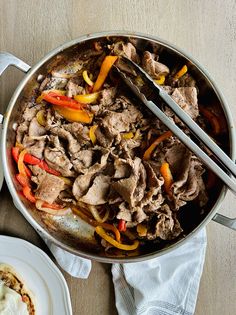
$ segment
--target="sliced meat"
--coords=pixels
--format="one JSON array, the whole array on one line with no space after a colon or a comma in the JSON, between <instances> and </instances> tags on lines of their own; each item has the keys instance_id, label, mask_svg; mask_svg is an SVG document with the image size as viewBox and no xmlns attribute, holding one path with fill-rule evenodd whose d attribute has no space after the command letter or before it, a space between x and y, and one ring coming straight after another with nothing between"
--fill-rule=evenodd
<instances>
[{"instance_id":1,"label":"sliced meat","mask_svg":"<svg viewBox=\"0 0 236 315\"><path fill-rule=\"evenodd\" d=\"M122 202L119 206L119 212L118 212L116 217L118 218L116 219L122 219L126 221L127 222L133 221L132 220L132 213L129 208L130 207L125 205L127 204L124 202Z\"/></svg>"},{"instance_id":2,"label":"sliced meat","mask_svg":"<svg viewBox=\"0 0 236 315\"><path fill-rule=\"evenodd\" d=\"M197 94L197 89L194 87L186 87L172 88L168 86L163 87L166 91L173 99L192 119L196 119L199 115L198 103ZM170 118L174 116L174 114L171 110L167 110L166 112ZM176 122L179 122L179 119L175 119Z\"/></svg>"},{"instance_id":3,"label":"sliced meat","mask_svg":"<svg viewBox=\"0 0 236 315\"><path fill-rule=\"evenodd\" d=\"M115 171L114 176L112 176L116 179L126 178L130 176L132 169L131 165L124 159L116 158L115 159L114 163Z\"/></svg>"},{"instance_id":4,"label":"sliced meat","mask_svg":"<svg viewBox=\"0 0 236 315\"><path fill-rule=\"evenodd\" d=\"M84 173L86 169L87 169L91 166L93 161L93 157L94 151L90 150L82 150L76 155L76 159L72 160L72 163L75 170L79 173Z\"/></svg>"},{"instance_id":5,"label":"sliced meat","mask_svg":"<svg viewBox=\"0 0 236 315\"><path fill-rule=\"evenodd\" d=\"M25 120L24 122L20 123L18 127L17 126L16 136L16 140L18 143L22 143L24 137L28 131L29 125Z\"/></svg>"},{"instance_id":6,"label":"sliced meat","mask_svg":"<svg viewBox=\"0 0 236 315\"><path fill-rule=\"evenodd\" d=\"M130 161L130 164L132 168L131 174L128 178L122 179L112 183L112 189L113 189L119 193L126 202L132 207L136 205L140 200L140 199L143 195L144 185L141 187L137 188L137 186L139 181L139 179L142 184L143 180L142 176L146 176L142 173L143 171L142 165L141 163L141 159L137 157L134 158L136 159Z\"/></svg>"},{"instance_id":7,"label":"sliced meat","mask_svg":"<svg viewBox=\"0 0 236 315\"><path fill-rule=\"evenodd\" d=\"M95 130L95 134L97 141L102 147L107 148L111 147L113 142L114 138L113 134L110 132L108 128L105 128L101 126L100 126Z\"/></svg>"},{"instance_id":8,"label":"sliced meat","mask_svg":"<svg viewBox=\"0 0 236 315\"><path fill-rule=\"evenodd\" d=\"M46 134L46 129L38 123L37 119L35 116L31 121L29 125L29 130L28 132L30 137L34 137L37 136L35 137L41 136Z\"/></svg>"},{"instance_id":9,"label":"sliced meat","mask_svg":"<svg viewBox=\"0 0 236 315\"><path fill-rule=\"evenodd\" d=\"M109 87L111 88L106 88L102 90L100 96L101 94L99 101L99 105L105 107L106 107L114 103L116 94L116 87Z\"/></svg>"},{"instance_id":10,"label":"sliced meat","mask_svg":"<svg viewBox=\"0 0 236 315\"><path fill-rule=\"evenodd\" d=\"M145 71L154 79L158 79L160 76L161 75L165 75L169 74L169 68L165 65L157 61L158 57L156 54L151 54L150 52L146 51L145 51L143 55L142 62L142 66Z\"/></svg>"},{"instance_id":11,"label":"sliced meat","mask_svg":"<svg viewBox=\"0 0 236 315\"><path fill-rule=\"evenodd\" d=\"M46 138L45 136L39 137L38 136L39 140L37 140L33 138L26 135L25 135L23 139L22 143L24 147L25 149L26 147L27 152L31 154L40 159L44 158L43 157L43 153L45 148L46 142Z\"/></svg>"},{"instance_id":12,"label":"sliced meat","mask_svg":"<svg viewBox=\"0 0 236 315\"><path fill-rule=\"evenodd\" d=\"M112 52L116 55L120 56L124 56L132 60L137 63L139 63L140 59L136 51L136 48L130 42L126 43L122 42L124 41L119 41L114 44L113 44L112 48Z\"/></svg>"},{"instance_id":13,"label":"sliced meat","mask_svg":"<svg viewBox=\"0 0 236 315\"><path fill-rule=\"evenodd\" d=\"M37 188L35 192L35 196L36 198L47 202L51 204L52 203L56 200L60 193L64 188L64 181L60 177L49 174L45 172L43 176L41 172L38 178L39 183Z\"/></svg>"},{"instance_id":14,"label":"sliced meat","mask_svg":"<svg viewBox=\"0 0 236 315\"><path fill-rule=\"evenodd\" d=\"M52 134L57 136L60 138L67 140L68 144L68 153L72 156L78 152L80 152L79 151L81 147L80 143L74 138L70 132L66 130L62 127L52 127L54 128L50 128L50 130Z\"/></svg>"},{"instance_id":15,"label":"sliced meat","mask_svg":"<svg viewBox=\"0 0 236 315\"><path fill-rule=\"evenodd\" d=\"M100 175L98 175L94 180L91 187L89 189L87 193L79 199L82 202L92 205L99 205L107 203L107 197L109 190L111 180L110 176Z\"/></svg>"},{"instance_id":16,"label":"sliced meat","mask_svg":"<svg viewBox=\"0 0 236 315\"><path fill-rule=\"evenodd\" d=\"M66 78L54 77L48 78L50 77L46 77L42 83L41 82L40 90L52 90L50 89L58 90L62 90L66 87L68 80Z\"/></svg>"},{"instance_id":17,"label":"sliced meat","mask_svg":"<svg viewBox=\"0 0 236 315\"><path fill-rule=\"evenodd\" d=\"M174 239L181 234L183 230L182 229L176 217L175 213L172 212L167 204L166 204L162 206L160 210L158 210L157 219L157 223L156 223L154 231L148 231L147 236L148 239L151 240L155 239L158 237L164 240L170 240Z\"/></svg>"},{"instance_id":18,"label":"sliced meat","mask_svg":"<svg viewBox=\"0 0 236 315\"><path fill-rule=\"evenodd\" d=\"M72 97L78 94L83 94L85 93L85 89L81 86L80 87L81 81L77 82L76 82L74 78L69 80L66 87L67 91L67 95L68 97Z\"/></svg>"}]
</instances>

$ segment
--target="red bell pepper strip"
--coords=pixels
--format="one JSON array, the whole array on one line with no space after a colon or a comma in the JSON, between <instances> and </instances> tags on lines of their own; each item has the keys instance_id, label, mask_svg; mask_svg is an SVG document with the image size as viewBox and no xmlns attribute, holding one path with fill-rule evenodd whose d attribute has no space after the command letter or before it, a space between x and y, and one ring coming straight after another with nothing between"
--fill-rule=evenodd
<instances>
[{"instance_id":1,"label":"red bell pepper strip","mask_svg":"<svg viewBox=\"0 0 236 315\"><path fill-rule=\"evenodd\" d=\"M30 185L28 177L25 176L19 173L20 174L16 174L16 178L18 182L19 182L22 187L27 186L29 186Z\"/></svg>"},{"instance_id":2,"label":"red bell pepper strip","mask_svg":"<svg viewBox=\"0 0 236 315\"><path fill-rule=\"evenodd\" d=\"M122 219L120 219L118 223L118 230L122 232L125 232L126 230L126 221Z\"/></svg>"},{"instance_id":3,"label":"red bell pepper strip","mask_svg":"<svg viewBox=\"0 0 236 315\"><path fill-rule=\"evenodd\" d=\"M35 203L36 201L36 199L32 192L30 187L28 186L24 186L22 190L23 193L27 200L28 199L30 202Z\"/></svg>"},{"instance_id":4,"label":"red bell pepper strip","mask_svg":"<svg viewBox=\"0 0 236 315\"><path fill-rule=\"evenodd\" d=\"M57 94L52 92L48 93L43 95L43 99L52 104L59 106L67 107L80 110L86 105L80 103L77 101L69 97L62 95Z\"/></svg>"},{"instance_id":5,"label":"red bell pepper strip","mask_svg":"<svg viewBox=\"0 0 236 315\"><path fill-rule=\"evenodd\" d=\"M41 160L40 164L38 164L39 167L44 170L48 173L49 173L56 176L61 176L61 173L60 172L53 169L49 167L47 163L43 160Z\"/></svg>"},{"instance_id":6,"label":"red bell pepper strip","mask_svg":"<svg viewBox=\"0 0 236 315\"><path fill-rule=\"evenodd\" d=\"M28 153L26 153L24 157L24 162L25 162L32 165L38 165L39 167L47 172L56 176L60 176L61 174L61 173L55 170L50 168L47 163L43 160L41 160Z\"/></svg>"},{"instance_id":7,"label":"red bell pepper strip","mask_svg":"<svg viewBox=\"0 0 236 315\"><path fill-rule=\"evenodd\" d=\"M12 147L12 154L13 158L17 164L19 158L19 154L20 148L18 147Z\"/></svg>"}]
</instances>

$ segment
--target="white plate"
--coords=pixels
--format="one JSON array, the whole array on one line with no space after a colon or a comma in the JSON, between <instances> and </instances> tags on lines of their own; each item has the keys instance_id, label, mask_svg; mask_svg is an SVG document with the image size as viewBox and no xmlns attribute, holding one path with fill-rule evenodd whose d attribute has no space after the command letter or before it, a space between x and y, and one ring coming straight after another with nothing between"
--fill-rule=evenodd
<instances>
[{"instance_id":1,"label":"white plate","mask_svg":"<svg viewBox=\"0 0 236 315\"><path fill-rule=\"evenodd\" d=\"M36 307L36 315L72 315L72 310L69 291L65 279L57 267L43 251L37 247L21 239L0 235L0 263L5 263L11 265L19 274L24 279L27 286L35 297Z\"/></svg>"}]
</instances>

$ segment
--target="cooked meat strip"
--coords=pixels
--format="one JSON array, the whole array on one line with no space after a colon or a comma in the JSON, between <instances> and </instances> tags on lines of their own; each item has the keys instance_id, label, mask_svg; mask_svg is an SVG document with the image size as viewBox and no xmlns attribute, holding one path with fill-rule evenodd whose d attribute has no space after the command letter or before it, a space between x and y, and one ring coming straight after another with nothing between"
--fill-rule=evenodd
<instances>
[{"instance_id":1,"label":"cooked meat strip","mask_svg":"<svg viewBox=\"0 0 236 315\"><path fill-rule=\"evenodd\" d=\"M101 175L97 175L99 176L96 176L92 184L87 193L79 199L82 202L92 205L98 205L105 204L107 201L107 197L109 190L111 180L110 176Z\"/></svg>"},{"instance_id":2,"label":"cooked meat strip","mask_svg":"<svg viewBox=\"0 0 236 315\"><path fill-rule=\"evenodd\" d=\"M122 42L124 41L120 41L113 44L112 48L112 52L116 55L124 56L132 60L138 64L140 59L136 51L136 48L130 42L126 43Z\"/></svg>"},{"instance_id":3,"label":"cooked meat strip","mask_svg":"<svg viewBox=\"0 0 236 315\"><path fill-rule=\"evenodd\" d=\"M65 184L63 180L60 177L52 175L44 171L42 173L42 170L36 165L31 168L33 171L35 176L38 177L38 186L35 192L35 197L38 199L42 200L51 204L52 203L56 200L60 193L64 188Z\"/></svg>"},{"instance_id":4,"label":"cooked meat strip","mask_svg":"<svg viewBox=\"0 0 236 315\"><path fill-rule=\"evenodd\" d=\"M154 79L158 79L160 76L161 75L167 75L169 72L169 68L165 65L157 61L158 60L158 56L147 51L145 51L143 55L142 62L142 66L145 71Z\"/></svg>"}]
</instances>

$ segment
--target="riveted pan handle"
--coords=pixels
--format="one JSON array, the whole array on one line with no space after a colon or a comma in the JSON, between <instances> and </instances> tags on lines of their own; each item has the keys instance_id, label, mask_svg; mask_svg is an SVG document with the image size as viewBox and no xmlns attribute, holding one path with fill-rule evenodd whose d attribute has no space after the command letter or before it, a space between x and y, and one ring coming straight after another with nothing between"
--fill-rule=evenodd
<instances>
[{"instance_id":1,"label":"riveted pan handle","mask_svg":"<svg viewBox=\"0 0 236 315\"><path fill-rule=\"evenodd\" d=\"M236 231L236 217L235 219L226 217L227 216L222 215L217 213L217 215L216 213L212 220L227 227Z\"/></svg>"},{"instance_id":2,"label":"riveted pan handle","mask_svg":"<svg viewBox=\"0 0 236 315\"><path fill-rule=\"evenodd\" d=\"M9 53L5 52L0 52L0 75L5 71L8 66L14 66L26 73L27 72L29 71L31 67L20 59Z\"/></svg>"}]
</instances>

